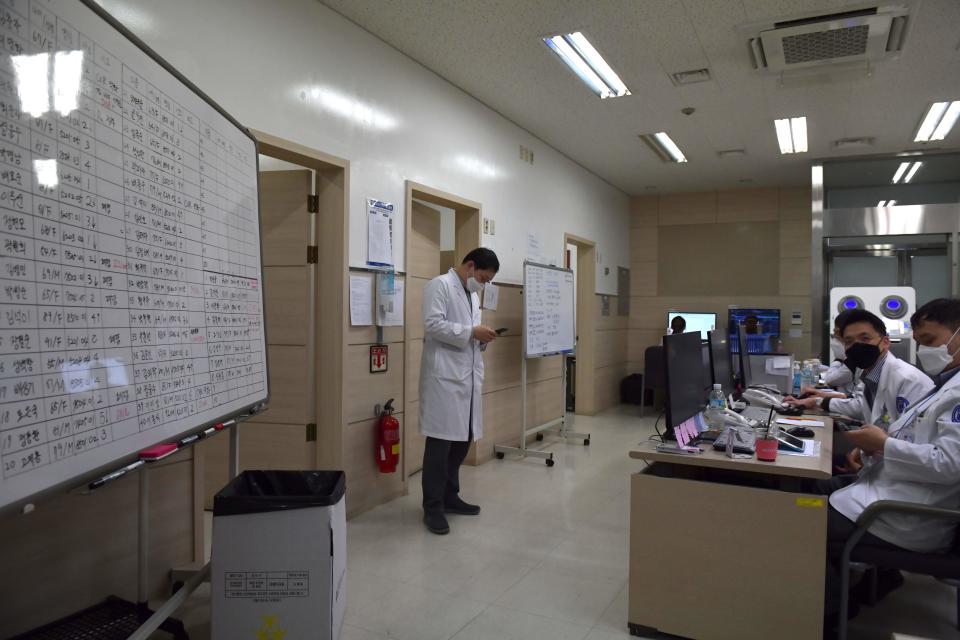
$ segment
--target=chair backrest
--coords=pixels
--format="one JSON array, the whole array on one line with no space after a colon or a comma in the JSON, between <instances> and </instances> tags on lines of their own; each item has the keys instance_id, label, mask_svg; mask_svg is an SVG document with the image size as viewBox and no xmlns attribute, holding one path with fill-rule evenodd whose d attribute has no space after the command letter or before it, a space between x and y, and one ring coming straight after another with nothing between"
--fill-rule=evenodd
<instances>
[{"instance_id":1,"label":"chair backrest","mask_svg":"<svg viewBox=\"0 0 960 640\"><path fill-rule=\"evenodd\" d=\"M651 346L646 348L644 356L645 360L644 369L644 387L651 389L665 389L665 368L663 350L663 346Z\"/></svg>"}]
</instances>

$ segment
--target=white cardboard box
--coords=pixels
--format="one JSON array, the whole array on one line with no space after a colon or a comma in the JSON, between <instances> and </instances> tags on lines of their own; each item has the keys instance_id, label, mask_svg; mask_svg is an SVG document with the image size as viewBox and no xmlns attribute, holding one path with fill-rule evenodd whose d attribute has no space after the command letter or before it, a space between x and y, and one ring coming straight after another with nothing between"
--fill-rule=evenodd
<instances>
[{"instance_id":1,"label":"white cardboard box","mask_svg":"<svg viewBox=\"0 0 960 640\"><path fill-rule=\"evenodd\" d=\"M346 607L346 537L345 498L341 497L333 506L315 506L233 515L215 515L213 521L211 580L212 640L232 640L263 637L269 638L339 640Z\"/></svg>"}]
</instances>

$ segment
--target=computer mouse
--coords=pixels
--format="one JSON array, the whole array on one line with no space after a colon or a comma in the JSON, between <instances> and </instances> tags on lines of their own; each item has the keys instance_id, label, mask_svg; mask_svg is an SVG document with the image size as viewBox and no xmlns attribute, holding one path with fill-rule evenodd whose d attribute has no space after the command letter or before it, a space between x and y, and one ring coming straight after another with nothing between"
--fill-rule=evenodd
<instances>
[{"instance_id":1,"label":"computer mouse","mask_svg":"<svg viewBox=\"0 0 960 640\"><path fill-rule=\"evenodd\" d=\"M800 438L813 438L815 435L813 430L809 428L803 427L795 427L788 430L788 433L792 436Z\"/></svg>"}]
</instances>

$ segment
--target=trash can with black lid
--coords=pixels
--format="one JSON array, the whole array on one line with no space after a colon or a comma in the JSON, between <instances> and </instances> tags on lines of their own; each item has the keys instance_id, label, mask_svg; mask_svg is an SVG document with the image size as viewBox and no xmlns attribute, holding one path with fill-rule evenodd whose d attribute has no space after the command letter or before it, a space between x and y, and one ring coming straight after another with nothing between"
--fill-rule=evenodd
<instances>
[{"instance_id":1,"label":"trash can with black lid","mask_svg":"<svg viewBox=\"0 0 960 640\"><path fill-rule=\"evenodd\" d=\"M212 634L213 640L234 640L238 638L303 638L336 640L340 635L346 606L346 553L345 478L343 471L321 471L247 470L237 476L214 497L214 506L211 581Z\"/></svg>"}]
</instances>

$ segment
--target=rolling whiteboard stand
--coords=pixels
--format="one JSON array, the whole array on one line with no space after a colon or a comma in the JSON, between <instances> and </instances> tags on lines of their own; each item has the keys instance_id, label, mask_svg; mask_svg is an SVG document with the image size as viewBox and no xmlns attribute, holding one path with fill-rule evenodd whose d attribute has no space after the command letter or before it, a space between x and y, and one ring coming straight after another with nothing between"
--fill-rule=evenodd
<instances>
[{"instance_id":1,"label":"rolling whiteboard stand","mask_svg":"<svg viewBox=\"0 0 960 640\"><path fill-rule=\"evenodd\" d=\"M529 456L544 458L547 466L554 466L553 453L527 448L526 440L532 434L542 441L544 431L555 429L562 438L582 438L584 445L590 445L590 434L574 432L567 429L566 414L566 355L574 352L575 345L574 310L574 278L572 270L525 261L523 280L524 320L524 341L521 357L521 395L522 399L521 434L519 446L495 445L495 455L502 460L508 452L518 454L521 458ZM561 416L542 424L528 428L527 415L527 368L529 359L557 356L561 356Z\"/></svg>"}]
</instances>

